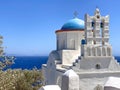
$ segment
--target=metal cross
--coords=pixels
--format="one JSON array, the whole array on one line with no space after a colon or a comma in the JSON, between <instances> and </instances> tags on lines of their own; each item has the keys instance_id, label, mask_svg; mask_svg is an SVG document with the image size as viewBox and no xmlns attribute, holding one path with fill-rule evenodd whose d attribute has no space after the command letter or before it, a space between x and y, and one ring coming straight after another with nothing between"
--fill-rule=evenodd
<instances>
[{"instance_id":1,"label":"metal cross","mask_svg":"<svg viewBox=\"0 0 120 90\"><path fill-rule=\"evenodd\" d=\"M95 7L98 8L98 6Z\"/></svg>"},{"instance_id":2,"label":"metal cross","mask_svg":"<svg viewBox=\"0 0 120 90\"><path fill-rule=\"evenodd\" d=\"M78 12L76 10L74 13L74 17L77 17L78 16Z\"/></svg>"}]
</instances>

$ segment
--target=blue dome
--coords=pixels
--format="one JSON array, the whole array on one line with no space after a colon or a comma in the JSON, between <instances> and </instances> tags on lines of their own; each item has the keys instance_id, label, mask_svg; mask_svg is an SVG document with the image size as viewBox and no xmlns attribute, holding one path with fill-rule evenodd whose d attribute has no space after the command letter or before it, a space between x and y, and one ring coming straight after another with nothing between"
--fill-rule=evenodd
<instances>
[{"instance_id":1,"label":"blue dome","mask_svg":"<svg viewBox=\"0 0 120 90\"><path fill-rule=\"evenodd\" d=\"M76 30L80 29L84 29L84 21L80 19L76 18L70 20L62 26L61 30L69 30L78 29Z\"/></svg>"}]
</instances>

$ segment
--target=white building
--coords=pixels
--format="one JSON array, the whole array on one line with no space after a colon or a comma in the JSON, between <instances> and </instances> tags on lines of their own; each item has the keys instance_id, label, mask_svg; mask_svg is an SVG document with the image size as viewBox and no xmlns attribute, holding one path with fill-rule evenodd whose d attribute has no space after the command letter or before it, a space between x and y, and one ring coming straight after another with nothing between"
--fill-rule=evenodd
<instances>
[{"instance_id":1,"label":"white building","mask_svg":"<svg viewBox=\"0 0 120 90\"><path fill-rule=\"evenodd\" d=\"M87 14L85 16L85 26L83 20L76 18L70 20L66 23L65 23L61 29L56 31L57 45L57 49L51 52L49 56L47 64L44 64L42 68L44 74L45 80L45 84L48 85L52 85L56 84L60 86L61 88L61 78L62 76L67 70L72 69L76 72L79 77L79 90L103 90L104 86L107 81L109 77L120 77L120 66L118 62L116 61L112 55L112 48L110 44L109 43L109 16L101 16L100 12L98 8L96 8L94 16L91 16Z\"/></svg>"}]
</instances>

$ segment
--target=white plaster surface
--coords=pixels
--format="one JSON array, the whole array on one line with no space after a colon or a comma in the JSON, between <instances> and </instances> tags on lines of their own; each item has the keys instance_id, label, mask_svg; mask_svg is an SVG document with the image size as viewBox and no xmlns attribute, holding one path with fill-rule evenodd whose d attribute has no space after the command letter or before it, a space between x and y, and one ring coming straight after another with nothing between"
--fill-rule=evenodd
<instances>
[{"instance_id":1,"label":"white plaster surface","mask_svg":"<svg viewBox=\"0 0 120 90\"><path fill-rule=\"evenodd\" d=\"M62 75L69 77L77 77L78 75L71 69L67 71Z\"/></svg>"},{"instance_id":2,"label":"white plaster surface","mask_svg":"<svg viewBox=\"0 0 120 90\"><path fill-rule=\"evenodd\" d=\"M61 88L57 85L45 85L47 86L43 86L38 90L61 90Z\"/></svg>"},{"instance_id":3,"label":"white plaster surface","mask_svg":"<svg viewBox=\"0 0 120 90\"><path fill-rule=\"evenodd\" d=\"M62 64L63 65L71 64L72 66L72 64L75 60L76 59L77 59L80 54L80 50L63 50L59 51L59 53L61 56L60 55Z\"/></svg>"},{"instance_id":4,"label":"white plaster surface","mask_svg":"<svg viewBox=\"0 0 120 90\"><path fill-rule=\"evenodd\" d=\"M80 79L79 86L80 84L80 89L78 90L103 90L104 83L106 82L107 78L97 78L93 77L95 78L88 78ZM102 89L97 89L95 88L99 85L101 88Z\"/></svg>"},{"instance_id":5,"label":"white plaster surface","mask_svg":"<svg viewBox=\"0 0 120 90\"><path fill-rule=\"evenodd\" d=\"M62 85L61 89L64 90L79 90L79 76L71 69L72 70L67 70L62 76Z\"/></svg>"},{"instance_id":6,"label":"white plaster surface","mask_svg":"<svg viewBox=\"0 0 120 90\"><path fill-rule=\"evenodd\" d=\"M105 83L105 87L108 87L111 88L109 87L113 88L112 87L116 88L120 90L120 77L109 77L107 82Z\"/></svg>"},{"instance_id":7,"label":"white plaster surface","mask_svg":"<svg viewBox=\"0 0 120 90\"><path fill-rule=\"evenodd\" d=\"M76 30L75 31L71 30L73 31L68 31L60 32L56 33L57 37L57 50L65 50L63 49L70 50L78 50L80 47L81 41L84 37L84 31Z\"/></svg>"},{"instance_id":8,"label":"white plaster surface","mask_svg":"<svg viewBox=\"0 0 120 90\"><path fill-rule=\"evenodd\" d=\"M120 84L120 79L110 78L111 76L116 77L120 77L120 66L118 62L116 61L112 55L112 47L109 43L109 16L101 16L99 11L97 8L94 16L89 16L88 13L85 17L86 19L85 26L85 33L83 30L82 32L78 30L79 31L69 31L71 30L56 33L57 37L57 50L51 52L46 66L45 64L42 69L44 69L43 71L45 75L45 81L46 85L51 85L55 84L59 85L62 89L63 90L103 90L104 86L104 85L109 85L109 87L105 86L105 89L108 90L120 90L120 86L117 84ZM94 30L93 32L93 27L91 27L92 21L94 21L95 19L95 25ZM82 45L81 44L81 40L84 39L85 39L86 43ZM104 28L101 28L100 26L102 21L103 25L104 23ZM107 84L106 82L109 77L109 83ZM104 38L100 35L101 31ZM79 89L75 89L75 87L78 87L79 85ZM71 68L74 70L69 70ZM55 90L53 89L48 89L51 90ZM93 34L94 32L94 36L93 38ZM79 77L76 76L78 75ZM74 72L75 70L75 74ZM62 82L62 86L61 84Z\"/></svg>"}]
</instances>

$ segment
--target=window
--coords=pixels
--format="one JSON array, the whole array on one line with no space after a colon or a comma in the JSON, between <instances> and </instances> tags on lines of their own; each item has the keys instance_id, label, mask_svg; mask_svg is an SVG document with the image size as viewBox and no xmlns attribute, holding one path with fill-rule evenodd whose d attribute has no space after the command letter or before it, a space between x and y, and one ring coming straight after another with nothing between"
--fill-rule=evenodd
<instances>
[{"instance_id":1,"label":"window","mask_svg":"<svg viewBox=\"0 0 120 90\"><path fill-rule=\"evenodd\" d=\"M102 49L102 52L103 56L106 56L106 51L104 46Z\"/></svg>"},{"instance_id":2,"label":"window","mask_svg":"<svg viewBox=\"0 0 120 90\"><path fill-rule=\"evenodd\" d=\"M93 56L95 56L96 51L95 53L95 46L94 48L93 46L92 51Z\"/></svg>"},{"instance_id":3,"label":"window","mask_svg":"<svg viewBox=\"0 0 120 90\"><path fill-rule=\"evenodd\" d=\"M70 49L75 49L75 40L71 39L70 42Z\"/></svg>"},{"instance_id":4,"label":"window","mask_svg":"<svg viewBox=\"0 0 120 90\"><path fill-rule=\"evenodd\" d=\"M81 41L82 46L83 45L87 43L86 42L83 38Z\"/></svg>"},{"instance_id":5,"label":"window","mask_svg":"<svg viewBox=\"0 0 120 90\"><path fill-rule=\"evenodd\" d=\"M110 56L111 56L111 50L108 46L107 51L107 55Z\"/></svg>"},{"instance_id":6,"label":"window","mask_svg":"<svg viewBox=\"0 0 120 90\"><path fill-rule=\"evenodd\" d=\"M96 64L95 68L96 66L96 69L100 69L101 68L100 64Z\"/></svg>"},{"instance_id":7,"label":"window","mask_svg":"<svg viewBox=\"0 0 120 90\"><path fill-rule=\"evenodd\" d=\"M100 56L101 56L101 50L98 46L97 51L97 55Z\"/></svg>"},{"instance_id":8,"label":"window","mask_svg":"<svg viewBox=\"0 0 120 90\"><path fill-rule=\"evenodd\" d=\"M104 26L103 22L100 22L102 23L100 24L102 29Z\"/></svg>"},{"instance_id":9,"label":"window","mask_svg":"<svg viewBox=\"0 0 120 90\"><path fill-rule=\"evenodd\" d=\"M101 18L99 17L101 16L97 15L97 19Z\"/></svg>"},{"instance_id":10,"label":"window","mask_svg":"<svg viewBox=\"0 0 120 90\"><path fill-rule=\"evenodd\" d=\"M91 56L90 48L88 46L87 49L87 56Z\"/></svg>"},{"instance_id":11,"label":"window","mask_svg":"<svg viewBox=\"0 0 120 90\"><path fill-rule=\"evenodd\" d=\"M92 27L94 27L95 23L93 21L92 23Z\"/></svg>"}]
</instances>

